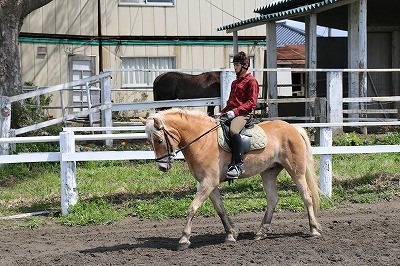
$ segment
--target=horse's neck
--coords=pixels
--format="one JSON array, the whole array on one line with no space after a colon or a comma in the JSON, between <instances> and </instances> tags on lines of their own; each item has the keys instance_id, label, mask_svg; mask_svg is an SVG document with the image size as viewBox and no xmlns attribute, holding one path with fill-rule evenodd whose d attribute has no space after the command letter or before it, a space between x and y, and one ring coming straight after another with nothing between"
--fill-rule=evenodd
<instances>
[{"instance_id":1,"label":"horse's neck","mask_svg":"<svg viewBox=\"0 0 400 266\"><path fill-rule=\"evenodd\" d=\"M179 117L179 119L174 119L168 122L169 126L170 126L176 130L179 136L180 140L180 147L188 144L205 133L216 125L210 121L195 117L194 116L191 120L190 116L188 119ZM197 141L202 141L203 137Z\"/></svg>"}]
</instances>

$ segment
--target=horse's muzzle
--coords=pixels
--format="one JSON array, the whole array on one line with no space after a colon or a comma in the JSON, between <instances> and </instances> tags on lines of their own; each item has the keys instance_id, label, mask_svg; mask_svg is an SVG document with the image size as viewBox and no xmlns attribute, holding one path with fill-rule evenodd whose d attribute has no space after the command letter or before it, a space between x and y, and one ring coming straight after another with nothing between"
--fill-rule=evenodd
<instances>
[{"instance_id":1,"label":"horse's muzzle","mask_svg":"<svg viewBox=\"0 0 400 266\"><path fill-rule=\"evenodd\" d=\"M157 165L157 167L160 171L165 172L169 171L172 167L172 162L158 162Z\"/></svg>"}]
</instances>

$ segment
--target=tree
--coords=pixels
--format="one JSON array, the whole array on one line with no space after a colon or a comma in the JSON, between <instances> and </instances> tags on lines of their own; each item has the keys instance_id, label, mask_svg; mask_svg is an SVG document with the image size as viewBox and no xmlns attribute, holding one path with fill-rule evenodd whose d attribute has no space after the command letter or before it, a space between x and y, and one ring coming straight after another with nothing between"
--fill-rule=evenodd
<instances>
[{"instance_id":1,"label":"tree","mask_svg":"<svg viewBox=\"0 0 400 266\"><path fill-rule=\"evenodd\" d=\"M20 60L18 37L25 18L29 13L53 1L54 0L0 0L0 96L12 96L18 94L22 91L22 84ZM13 106L13 119L20 116L15 114L21 114L24 112L14 112L14 108L19 109L20 105ZM12 122L12 127L16 128L15 121Z\"/></svg>"}]
</instances>

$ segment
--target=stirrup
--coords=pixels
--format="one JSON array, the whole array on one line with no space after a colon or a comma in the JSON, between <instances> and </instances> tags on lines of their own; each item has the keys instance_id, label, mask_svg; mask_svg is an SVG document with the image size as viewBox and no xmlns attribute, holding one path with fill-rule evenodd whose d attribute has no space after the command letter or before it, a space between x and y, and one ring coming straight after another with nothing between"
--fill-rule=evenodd
<instances>
[{"instance_id":1,"label":"stirrup","mask_svg":"<svg viewBox=\"0 0 400 266\"><path fill-rule=\"evenodd\" d=\"M232 179L236 179L242 174L245 172L244 168L242 164L236 164L238 165L233 165L229 167L227 174L227 178Z\"/></svg>"}]
</instances>

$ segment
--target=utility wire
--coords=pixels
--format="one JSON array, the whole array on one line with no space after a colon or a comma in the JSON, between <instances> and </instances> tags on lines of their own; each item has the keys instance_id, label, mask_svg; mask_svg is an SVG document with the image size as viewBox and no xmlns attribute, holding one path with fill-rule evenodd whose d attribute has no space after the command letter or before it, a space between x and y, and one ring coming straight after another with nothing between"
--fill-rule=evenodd
<instances>
[{"instance_id":1,"label":"utility wire","mask_svg":"<svg viewBox=\"0 0 400 266\"><path fill-rule=\"evenodd\" d=\"M210 2L212 1L206 0L203 1L209 2L208 3L221 11L226 14L238 20L242 20L239 18L238 18L231 14L225 11L221 8L212 3Z\"/></svg>"}]
</instances>

